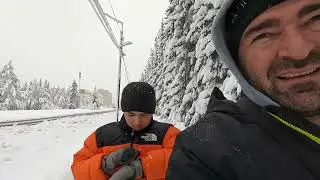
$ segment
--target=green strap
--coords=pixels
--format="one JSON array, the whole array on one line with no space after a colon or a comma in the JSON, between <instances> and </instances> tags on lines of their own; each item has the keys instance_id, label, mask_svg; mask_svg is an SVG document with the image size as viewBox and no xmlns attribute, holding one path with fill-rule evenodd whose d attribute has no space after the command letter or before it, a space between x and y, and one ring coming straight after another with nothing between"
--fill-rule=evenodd
<instances>
[{"instance_id":1,"label":"green strap","mask_svg":"<svg viewBox=\"0 0 320 180\"><path fill-rule=\"evenodd\" d=\"M279 121L285 125L298 132L305 136L306 136L310 139L318 144L320 144L320 138L304 130L289 123L276 115L272 113L268 112L269 114Z\"/></svg>"}]
</instances>

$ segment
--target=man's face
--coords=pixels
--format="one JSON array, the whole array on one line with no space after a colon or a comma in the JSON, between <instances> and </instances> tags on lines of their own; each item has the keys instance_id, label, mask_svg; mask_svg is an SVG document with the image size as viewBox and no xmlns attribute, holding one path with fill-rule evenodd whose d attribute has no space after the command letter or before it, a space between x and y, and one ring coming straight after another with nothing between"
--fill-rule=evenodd
<instances>
[{"instance_id":1,"label":"man's face","mask_svg":"<svg viewBox=\"0 0 320 180\"><path fill-rule=\"evenodd\" d=\"M267 10L257 17L249 24L244 33L240 42L239 54L240 58L240 64L251 84L253 86L279 103L294 110L302 113L306 116L313 116L320 113L320 0L287 0Z\"/></svg>"},{"instance_id":2,"label":"man's face","mask_svg":"<svg viewBox=\"0 0 320 180\"><path fill-rule=\"evenodd\" d=\"M136 131L139 131L143 129L149 125L152 119L152 114L150 114L142 112L132 111L128 111L130 112L124 112L125 119L127 123L130 127Z\"/></svg>"}]
</instances>

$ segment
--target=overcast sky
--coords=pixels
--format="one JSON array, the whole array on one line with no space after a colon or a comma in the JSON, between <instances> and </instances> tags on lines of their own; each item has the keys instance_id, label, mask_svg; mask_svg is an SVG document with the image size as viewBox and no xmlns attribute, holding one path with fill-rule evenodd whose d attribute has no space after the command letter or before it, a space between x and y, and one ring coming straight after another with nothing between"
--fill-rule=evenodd
<instances>
[{"instance_id":1,"label":"overcast sky","mask_svg":"<svg viewBox=\"0 0 320 180\"><path fill-rule=\"evenodd\" d=\"M114 93L116 92L117 75L118 65L118 52L111 41L89 3L88 0L0 0L0 68L10 60L12 60L15 67L15 71L21 81L29 81L35 78L43 78L48 80L53 85L63 87L67 86L72 83L73 79L78 79L78 72L81 71L82 75L81 87L92 90L94 87L107 89ZM159 29L161 20L164 16L165 10L169 4L168 0L111 0L116 16L124 22L124 29L125 41L132 41L133 44L124 48L127 55L126 60L131 81L139 79L149 56L150 49L153 47L154 39ZM104 8L105 12L112 14L109 4L109 0L100 0ZM119 39L119 31L117 26L113 22L112 26L117 39ZM125 84L126 79L122 76Z\"/></svg>"}]
</instances>

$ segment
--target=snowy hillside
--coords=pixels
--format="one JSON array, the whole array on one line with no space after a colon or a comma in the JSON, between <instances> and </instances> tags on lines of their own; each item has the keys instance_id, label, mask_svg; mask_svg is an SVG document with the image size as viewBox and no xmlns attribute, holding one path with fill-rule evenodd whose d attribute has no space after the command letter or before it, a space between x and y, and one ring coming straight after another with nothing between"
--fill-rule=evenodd
<instances>
[{"instance_id":1,"label":"snowy hillside","mask_svg":"<svg viewBox=\"0 0 320 180\"><path fill-rule=\"evenodd\" d=\"M182 122L188 126L199 120L201 116L205 113L212 89L215 87L219 87L229 99L234 100L239 96L241 90L236 80L220 60L211 39L212 22L221 5L221 0L171 0L164 19L155 41L147 66L142 76L142 80L150 83L155 87L157 95L157 109L156 113L170 122Z\"/></svg>"}]
</instances>

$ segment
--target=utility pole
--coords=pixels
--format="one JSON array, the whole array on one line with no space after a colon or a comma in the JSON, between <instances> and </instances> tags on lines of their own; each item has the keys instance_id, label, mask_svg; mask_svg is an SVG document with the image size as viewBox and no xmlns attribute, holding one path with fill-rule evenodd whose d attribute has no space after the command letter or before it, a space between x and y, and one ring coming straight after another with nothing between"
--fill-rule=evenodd
<instances>
[{"instance_id":1,"label":"utility pole","mask_svg":"<svg viewBox=\"0 0 320 180\"><path fill-rule=\"evenodd\" d=\"M125 42L124 43L123 28L123 22L115 18L104 12L99 2L99 0L89 0L89 1L95 12L105 29L111 39L116 47L118 48L119 52L119 58L118 71L117 90L117 101L116 120L118 123L119 119L120 99L121 74L121 65L124 54L123 49L123 47L129 45L133 43L129 41ZM112 30L108 22L106 17L108 17L112 20L116 22L121 24L120 35L120 40L119 45L116 41L116 39L113 35L113 34Z\"/></svg>"},{"instance_id":2,"label":"utility pole","mask_svg":"<svg viewBox=\"0 0 320 180\"><path fill-rule=\"evenodd\" d=\"M120 94L121 78L121 68L123 53L123 39L124 41L123 34L123 24L121 24L120 37L120 47L119 54L118 71L117 94L117 102L116 117L117 123L119 120L119 116L120 100Z\"/></svg>"}]
</instances>

